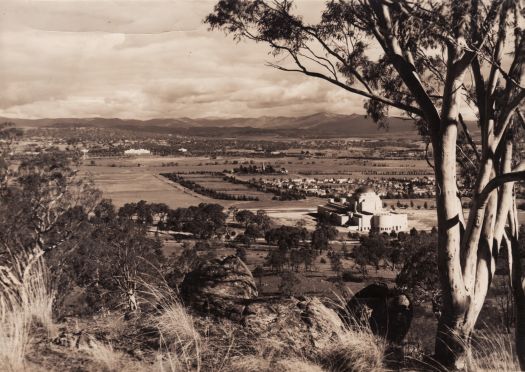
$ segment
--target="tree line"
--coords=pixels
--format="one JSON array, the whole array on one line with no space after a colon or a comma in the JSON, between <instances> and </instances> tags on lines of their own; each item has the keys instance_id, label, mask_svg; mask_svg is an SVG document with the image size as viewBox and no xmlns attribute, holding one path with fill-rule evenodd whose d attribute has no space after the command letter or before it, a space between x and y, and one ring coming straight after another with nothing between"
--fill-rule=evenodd
<instances>
[{"instance_id":1,"label":"tree line","mask_svg":"<svg viewBox=\"0 0 525 372\"><path fill-rule=\"evenodd\" d=\"M249 201L257 201L260 199L258 197L243 195L235 195L224 192L218 191L211 188L205 187L201 185L196 182L186 179L179 174L175 173L161 173L160 175L167 178L172 181L178 183L182 186L187 188L199 194L210 197L215 199L224 200Z\"/></svg>"}]
</instances>

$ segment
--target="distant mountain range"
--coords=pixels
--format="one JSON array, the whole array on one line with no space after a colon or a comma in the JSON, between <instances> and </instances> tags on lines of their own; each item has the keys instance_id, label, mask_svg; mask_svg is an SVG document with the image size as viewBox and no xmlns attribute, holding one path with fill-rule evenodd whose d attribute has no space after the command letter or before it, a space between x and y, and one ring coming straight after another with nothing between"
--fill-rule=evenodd
<instances>
[{"instance_id":1,"label":"distant mountain range","mask_svg":"<svg viewBox=\"0 0 525 372\"><path fill-rule=\"evenodd\" d=\"M67 128L82 127L105 128L154 133L169 133L182 135L231 137L258 136L284 136L313 138L336 137L379 137L390 136L400 138L407 138L418 137L413 120L396 117L390 117L387 128L381 128L369 118L359 114L346 115L326 113L318 113L312 115L296 117L273 117L267 116L255 118L185 118L140 120L130 119L106 118L79 118L33 119L0 118L1 122L11 121L18 127L35 128Z\"/></svg>"}]
</instances>

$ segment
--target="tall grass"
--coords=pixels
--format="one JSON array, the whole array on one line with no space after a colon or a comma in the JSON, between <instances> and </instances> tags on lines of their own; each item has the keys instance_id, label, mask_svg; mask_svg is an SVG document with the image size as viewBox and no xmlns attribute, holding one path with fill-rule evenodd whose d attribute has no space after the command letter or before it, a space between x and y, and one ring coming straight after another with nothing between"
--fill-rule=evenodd
<instances>
[{"instance_id":1,"label":"tall grass","mask_svg":"<svg viewBox=\"0 0 525 372\"><path fill-rule=\"evenodd\" d=\"M346 329L342 335L330 345L320 352L321 362L324 367L331 371L338 372L373 372L387 370L384 366L385 351L387 346L386 341L381 338L374 335L368 325L358 325L354 323Z\"/></svg>"},{"instance_id":2,"label":"tall grass","mask_svg":"<svg viewBox=\"0 0 525 372\"><path fill-rule=\"evenodd\" d=\"M514 347L514 340L512 335L493 328L488 328L475 331L475 334L471 341L470 351L467 355L466 367L468 371L489 371L510 372L521 371Z\"/></svg>"},{"instance_id":3,"label":"tall grass","mask_svg":"<svg viewBox=\"0 0 525 372\"><path fill-rule=\"evenodd\" d=\"M200 371L202 368L202 356L203 340L201 336L197 331L192 316L188 314L186 310L179 301L173 301L164 305L161 314L155 318L154 322L160 334L160 342L161 346L165 351L163 357L167 363L160 364L165 368L170 371Z\"/></svg>"},{"instance_id":4,"label":"tall grass","mask_svg":"<svg viewBox=\"0 0 525 372\"><path fill-rule=\"evenodd\" d=\"M157 360L158 368L162 371L202 371L202 352L204 340L199 333L196 328L194 320L176 296L172 294L169 288L162 288L143 283L151 302L160 310L160 314L151 318L152 325L159 331L160 337L160 344L162 352L158 356Z\"/></svg>"},{"instance_id":5,"label":"tall grass","mask_svg":"<svg viewBox=\"0 0 525 372\"><path fill-rule=\"evenodd\" d=\"M308 361L294 358L279 360L275 361L257 356L246 356L248 357L236 358L229 367L228 371L243 372L300 372L322 372L326 371L319 366Z\"/></svg>"},{"instance_id":6,"label":"tall grass","mask_svg":"<svg viewBox=\"0 0 525 372\"><path fill-rule=\"evenodd\" d=\"M319 352L319 356L321 364L330 371L337 372L373 372L386 370L384 365L385 359L385 355L388 344L384 339L373 334L366 315L366 311L362 313L358 312L356 313L350 312L347 308L347 298L335 293L331 304L344 320L345 326L344 332L340 333L333 343ZM353 294L348 293L347 297Z\"/></svg>"},{"instance_id":7,"label":"tall grass","mask_svg":"<svg viewBox=\"0 0 525 372\"><path fill-rule=\"evenodd\" d=\"M18 261L10 267L0 266L0 370L11 371L23 371L25 358L30 343L31 327L37 325L49 330L52 326L52 307L54 294L49 288L46 266L41 257L33 261L25 261L25 264Z\"/></svg>"},{"instance_id":8,"label":"tall grass","mask_svg":"<svg viewBox=\"0 0 525 372\"><path fill-rule=\"evenodd\" d=\"M53 330L52 310L56 292L51 289L48 270L43 259L38 259L31 267L26 277L23 282L22 299L22 303L25 312L29 320L48 331Z\"/></svg>"},{"instance_id":9,"label":"tall grass","mask_svg":"<svg viewBox=\"0 0 525 372\"><path fill-rule=\"evenodd\" d=\"M155 368L161 371L201 371L205 370L224 371L255 371L290 372L294 371L367 372L376 372L389 370L386 360L389 346L386 340L373 334L366 318L356 314L345 313L347 321L344 331L335 336L331 344L311 355L292 355L275 351L276 345L269 346L263 339L234 340L233 335L220 340L221 345L216 345L218 339L210 339L207 331L202 329L202 322L191 316L175 295L169 295L168 291L150 288L149 293L161 313L150 319L159 331L161 340L161 348ZM519 365L513 347L513 337L491 329L484 331L478 331L472 341L469 357L467 361L467 371L519 371ZM441 370L429 360L413 360L413 370ZM339 313L346 312L346 302L342 298L332 304L332 307L339 307ZM209 326L215 329L221 327L216 321L210 320ZM221 347L227 352L217 353ZM214 357L214 364L209 362ZM241 348L249 344L248 348Z\"/></svg>"},{"instance_id":10,"label":"tall grass","mask_svg":"<svg viewBox=\"0 0 525 372\"><path fill-rule=\"evenodd\" d=\"M24 367L24 360L29 342L29 325L26 316L22 307L18 305L14 306L8 303L10 299L0 298L0 370L13 371L21 371Z\"/></svg>"},{"instance_id":11,"label":"tall grass","mask_svg":"<svg viewBox=\"0 0 525 372\"><path fill-rule=\"evenodd\" d=\"M119 371L124 369L124 360L123 362L124 355L123 353L114 349L111 344L106 344L96 341L90 343L89 347L83 347L82 350L87 353L90 357L100 365L104 371Z\"/></svg>"}]
</instances>

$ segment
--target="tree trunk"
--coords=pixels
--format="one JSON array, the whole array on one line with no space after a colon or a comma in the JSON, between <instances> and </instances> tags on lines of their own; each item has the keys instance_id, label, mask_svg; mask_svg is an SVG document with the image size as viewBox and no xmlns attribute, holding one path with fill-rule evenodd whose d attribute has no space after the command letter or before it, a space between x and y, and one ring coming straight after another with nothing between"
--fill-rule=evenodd
<instances>
[{"instance_id":1,"label":"tree trunk","mask_svg":"<svg viewBox=\"0 0 525 372\"><path fill-rule=\"evenodd\" d=\"M525 280L523 280L523 275L522 264L520 255L518 238L519 230L518 226L516 205L514 201L508 216L509 216L510 236L505 239L507 245L508 255L510 263L510 277L516 310L515 338L516 354L517 354L521 370L525 370Z\"/></svg>"},{"instance_id":2,"label":"tree trunk","mask_svg":"<svg viewBox=\"0 0 525 372\"><path fill-rule=\"evenodd\" d=\"M470 337L470 329L465 327L466 315L471 304L471 297L466 288L463 275L463 258L461 254L462 240L465 228L462 208L457 186L457 156L456 151L458 131L458 120L461 103L460 93L466 66L460 62L465 55L453 45L449 45L447 64L448 73L443 91L443 101L438 132L432 137L437 191L436 200L438 219L438 267L442 292L442 309L438 324L435 347L435 358L442 367L449 369L464 369Z\"/></svg>"},{"instance_id":3,"label":"tree trunk","mask_svg":"<svg viewBox=\"0 0 525 372\"><path fill-rule=\"evenodd\" d=\"M442 130L442 134L434 155L435 161L437 192L436 198L438 218L438 265L442 290L443 302L442 314L439 320L436 340L435 351L437 361L446 368L463 368L466 344L469 334L464 332L464 318L470 304L470 299L467 295L463 282L462 275L460 254L461 236L461 209L457 194L456 177L456 149L457 127L451 119Z\"/></svg>"},{"instance_id":4,"label":"tree trunk","mask_svg":"<svg viewBox=\"0 0 525 372\"><path fill-rule=\"evenodd\" d=\"M525 283L522 278L521 259L519 253L517 244L518 244L517 240L513 237L511 240L513 260L512 281L514 300L515 300L516 312L515 337L516 351L520 365L521 370L525 370L525 287Z\"/></svg>"},{"instance_id":5,"label":"tree trunk","mask_svg":"<svg viewBox=\"0 0 525 372\"><path fill-rule=\"evenodd\" d=\"M513 202L512 193L514 183L509 182L503 185L500 189L499 194L495 191L491 193L484 212L484 219L478 246L477 251L477 268L473 280L475 281L474 292L474 303L469 312L467 318L467 322L470 328L473 328L481 310L488 290L495 272L495 268L496 264L495 259L499 250L503 236L508 215ZM513 145L511 140L507 138L501 160L501 173L507 173L511 172L512 159L513 153ZM477 194L481 193L482 189L479 189ZM486 186L486 182L481 185Z\"/></svg>"}]
</instances>

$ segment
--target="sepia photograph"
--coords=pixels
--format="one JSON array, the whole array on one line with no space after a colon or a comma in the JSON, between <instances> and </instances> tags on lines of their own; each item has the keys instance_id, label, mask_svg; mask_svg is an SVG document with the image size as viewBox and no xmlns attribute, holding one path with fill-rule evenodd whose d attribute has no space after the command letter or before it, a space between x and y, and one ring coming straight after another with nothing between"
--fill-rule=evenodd
<instances>
[{"instance_id":1,"label":"sepia photograph","mask_svg":"<svg viewBox=\"0 0 525 372\"><path fill-rule=\"evenodd\" d=\"M250 372L525 371L525 0L0 0L0 372Z\"/></svg>"}]
</instances>

